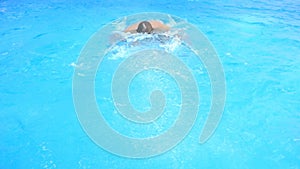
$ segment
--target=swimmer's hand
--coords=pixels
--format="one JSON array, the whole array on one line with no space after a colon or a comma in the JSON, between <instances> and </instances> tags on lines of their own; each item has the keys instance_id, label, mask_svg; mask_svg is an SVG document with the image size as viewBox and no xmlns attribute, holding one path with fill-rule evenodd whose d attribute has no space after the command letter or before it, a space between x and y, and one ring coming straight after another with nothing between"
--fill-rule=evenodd
<instances>
[{"instance_id":1,"label":"swimmer's hand","mask_svg":"<svg viewBox=\"0 0 300 169\"><path fill-rule=\"evenodd\" d=\"M126 40L124 33L125 32L122 32L116 31L112 33L110 37L109 42L111 45L118 42L125 40Z\"/></svg>"}]
</instances>

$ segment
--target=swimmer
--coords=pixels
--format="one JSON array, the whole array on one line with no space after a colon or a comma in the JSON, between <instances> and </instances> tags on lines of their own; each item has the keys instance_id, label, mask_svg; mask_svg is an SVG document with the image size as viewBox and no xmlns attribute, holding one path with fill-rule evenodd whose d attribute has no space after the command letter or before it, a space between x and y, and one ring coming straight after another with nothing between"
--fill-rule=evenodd
<instances>
[{"instance_id":1,"label":"swimmer","mask_svg":"<svg viewBox=\"0 0 300 169\"><path fill-rule=\"evenodd\" d=\"M170 27L165 24L161 21L157 20L150 20L148 21L142 21L129 26L122 31L124 33L136 34L140 33L147 34L157 34L169 32L171 29ZM110 40L110 44L113 44L119 41L126 41L126 36L120 32L114 32L111 37ZM182 39L184 38L184 32L179 30L175 30L178 32L172 35ZM163 38L168 38L168 35L163 35Z\"/></svg>"},{"instance_id":2,"label":"swimmer","mask_svg":"<svg viewBox=\"0 0 300 169\"><path fill-rule=\"evenodd\" d=\"M162 21L155 20L151 20L153 21L143 21L132 25L128 27L124 30L124 32L137 33L149 33L147 34L162 32L166 32L170 30L170 27L169 27L161 22Z\"/></svg>"}]
</instances>

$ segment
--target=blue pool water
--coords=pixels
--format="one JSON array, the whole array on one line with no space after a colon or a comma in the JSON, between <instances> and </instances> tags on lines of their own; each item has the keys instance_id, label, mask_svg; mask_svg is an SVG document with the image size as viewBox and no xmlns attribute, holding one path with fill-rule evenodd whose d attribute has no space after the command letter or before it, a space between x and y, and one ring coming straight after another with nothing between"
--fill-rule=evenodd
<instances>
[{"instance_id":1,"label":"blue pool water","mask_svg":"<svg viewBox=\"0 0 300 169\"><path fill-rule=\"evenodd\" d=\"M157 2L148 0L142 1L70 1L57 0L45 1L1 1L0 1L0 164L0 169L23 168L114 168L118 169L151 168L173 169L228 168L261 168L296 169L300 168L300 31L300 1L262 1L250 0L216 1L186 0ZM213 136L203 144L199 144L199 134L202 129L209 110L211 94L207 74L200 61L193 61L191 57L181 58L192 68L198 83L201 101L198 117L191 131L185 139L173 149L159 156L143 159L124 158L111 154L94 144L81 127L74 108L72 94L72 82L74 67L81 50L92 34L108 23L122 17L141 12L162 12L180 17L195 25L209 38L219 55L226 78L226 103L222 119ZM144 111L149 104L147 99L136 99L147 97L152 89L168 84L165 94L170 94L174 102L166 106L172 108L160 120L161 127L153 126L135 126L121 120L114 112L109 101L105 100L109 95L105 81L102 77L109 77L112 72L111 67L105 68L97 74L95 89L99 106L107 112L104 116L112 127L122 133L136 137L145 137L145 134L155 135L171 126L176 117L179 99L175 82L160 72L145 72L135 78L129 91L136 91L129 96L138 110ZM141 83L153 80L158 83L147 83L140 91Z\"/></svg>"}]
</instances>

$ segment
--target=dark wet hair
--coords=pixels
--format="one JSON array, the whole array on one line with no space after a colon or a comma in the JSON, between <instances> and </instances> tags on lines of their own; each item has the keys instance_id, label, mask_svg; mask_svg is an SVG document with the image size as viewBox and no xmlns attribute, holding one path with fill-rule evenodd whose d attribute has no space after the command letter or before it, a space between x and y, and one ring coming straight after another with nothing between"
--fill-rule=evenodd
<instances>
[{"instance_id":1,"label":"dark wet hair","mask_svg":"<svg viewBox=\"0 0 300 169\"><path fill-rule=\"evenodd\" d=\"M153 30L152 25L151 26L150 22L146 21L142 21L144 22L139 23L138 27L136 31L139 33L146 33L150 34Z\"/></svg>"}]
</instances>

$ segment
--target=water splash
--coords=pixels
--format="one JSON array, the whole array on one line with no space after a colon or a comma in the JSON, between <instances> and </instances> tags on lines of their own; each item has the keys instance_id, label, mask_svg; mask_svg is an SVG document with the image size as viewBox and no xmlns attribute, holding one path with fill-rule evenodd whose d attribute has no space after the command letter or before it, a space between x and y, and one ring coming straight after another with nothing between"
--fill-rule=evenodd
<instances>
[{"instance_id":1,"label":"water splash","mask_svg":"<svg viewBox=\"0 0 300 169\"><path fill-rule=\"evenodd\" d=\"M112 47L107 50L107 54L111 54L110 55L107 59L116 60L122 58L127 58L129 54L131 54L137 52L146 47L149 49L149 48L162 50L169 53L173 53L183 42L181 39L178 31L169 31L161 33L153 34L119 34L124 37L122 38L124 39L119 42L118 42Z\"/></svg>"}]
</instances>

